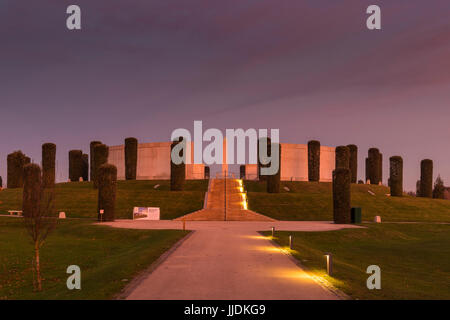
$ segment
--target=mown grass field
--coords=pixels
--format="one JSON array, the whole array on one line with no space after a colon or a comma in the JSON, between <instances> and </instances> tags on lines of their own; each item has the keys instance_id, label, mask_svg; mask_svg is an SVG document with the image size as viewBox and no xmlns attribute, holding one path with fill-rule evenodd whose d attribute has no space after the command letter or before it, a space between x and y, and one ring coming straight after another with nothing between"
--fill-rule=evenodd
<instances>
[{"instance_id":1,"label":"mown grass field","mask_svg":"<svg viewBox=\"0 0 450 320\"><path fill-rule=\"evenodd\" d=\"M170 192L170 181L118 181L117 188L116 218L132 219L133 207L160 207L161 211L161 219L165 220L179 217L183 215L203 208L204 197L207 190L208 180L191 180L186 181L185 190L181 192ZM56 210L66 212L67 217L74 218L89 218L96 219L98 190L94 190L91 182L74 182L57 184L55 190L55 204ZM7 210L21 210L22 204L22 189L5 189L0 192L0 214L8 214ZM153 188L158 184L160 185L157 189Z\"/></svg>"},{"instance_id":2,"label":"mown grass field","mask_svg":"<svg viewBox=\"0 0 450 320\"><path fill-rule=\"evenodd\" d=\"M248 192L249 204L249 209L279 220L333 220L332 187L331 183L305 182L282 182L280 194L270 194L266 192L266 186L265 182L245 181L245 187ZM408 196L400 197L388 197L390 190L386 186L352 184L351 188L352 192L351 197L352 206L362 208L363 221L372 221L375 216L380 215L383 221L405 221L450 222L450 201L444 200L420 198ZM290 191L285 190L284 187L288 187ZM376 194L371 195L368 190Z\"/></svg>"},{"instance_id":3,"label":"mown grass field","mask_svg":"<svg viewBox=\"0 0 450 320\"><path fill-rule=\"evenodd\" d=\"M320 232L276 232L274 240L284 247L288 247L288 238L291 233L294 237L293 256L297 259L314 274L325 278L335 286L355 299L450 299L450 224L410 224L384 223L382 224L366 224L367 228L361 229L345 229L336 231ZM367 278L371 276L365 272L369 265L378 265L381 269L381 290L369 290L366 285ZM331 278L326 273L326 262L324 252L331 252L333 256L334 272ZM270 236L272 232L264 232L265 236Z\"/></svg>"},{"instance_id":4,"label":"mown grass field","mask_svg":"<svg viewBox=\"0 0 450 320\"><path fill-rule=\"evenodd\" d=\"M0 300L5 299L111 299L139 272L146 268L179 240L189 232L170 230L138 230L118 229L94 225L84 221L76 220L59 221L56 228L41 251L42 270L43 276L43 291L38 293L33 291L32 280L32 269L33 248L23 225L23 219L0 217ZM78 265L81 269L81 290L68 290L66 285L67 277L66 270L69 265Z\"/></svg>"}]
</instances>

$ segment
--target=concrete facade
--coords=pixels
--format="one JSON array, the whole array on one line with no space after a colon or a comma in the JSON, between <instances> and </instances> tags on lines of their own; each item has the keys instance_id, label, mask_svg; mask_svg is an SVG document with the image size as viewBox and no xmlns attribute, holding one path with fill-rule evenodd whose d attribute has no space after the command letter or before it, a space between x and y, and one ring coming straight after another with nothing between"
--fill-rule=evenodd
<instances>
[{"instance_id":1,"label":"concrete facade","mask_svg":"<svg viewBox=\"0 0 450 320\"><path fill-rule=\"evenodd\" d=\"M293 144L281 143L281 181L308 181L308 146L301 144ZM332 172L335 168L335 148L333 147L321 146L320 153L320 181L325 182L332 182ZM246 180L257 180L257 165L246 165Z\"/></svg>"},{"instance_id":2,"label":"concrete facade","mask_svg":"<svg viewBox=\"0 0 450 320\"><path fill-rule=\"evenodd\" d=\"M170 142L161 142L159 143L149 143L139 144L138 149L137 180L166 180L170 179ZM293 144L281 143L281 180L286 181L308 181L308 154L307 145L301 144ZM321 146L320 165L320 181L327 182L332 182L332 172L335 168L335 148L331 147ZM109 157L108 162L116 166L118 170L118 180L125 180L125 170L124 145L119 146L113 146L109 148ZM197 179L204 179L204 164L186 164L186 179L192 180ZM248 164L246 167L246 180L257 180L257 164ZM223 148L224 146L223 158L222 173L229 169L226 163L226 156L227 144L224 138ZM191 159L191 163L194 163L193 155L194 145L191 141L191 154L186 155Z\"/></svg>"},{"instance_id":3,"label":"concrete facade","mask_svg":"<svg viewBox=\"0 0 450 320\"><path fill-rule=\"evenodd\" d=\"M137 178L139 180L170 180L170 158L171 142L161 142L159 143L146 143L138 145ZM109 147L109 155L108 162L116 166L118 170L118 180L125 180L125 166L124 145ZM191 180L200 179L204 179L204 164L188 164L186 167L186 179ZM191 162L193 162L193 152L187 156L191 158ZM192 146L191 150L193 150L193 142Z\"/></svg>"}]
</instances>

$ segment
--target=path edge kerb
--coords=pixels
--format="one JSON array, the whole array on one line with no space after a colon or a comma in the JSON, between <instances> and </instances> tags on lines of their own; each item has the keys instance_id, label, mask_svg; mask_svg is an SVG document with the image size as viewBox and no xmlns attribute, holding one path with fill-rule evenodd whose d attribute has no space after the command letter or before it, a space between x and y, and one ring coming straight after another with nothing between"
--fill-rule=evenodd
<instances>
[{"instance_id":1,"label":"path edge kerb","mask_svg":"<svg viewBox=\"0 0 450 320\"><path fill-rule=\"evenodd\" d=\"M321 278L320 280L312 274L310 269L304 265L297 259L293 255L286 251L276 242L272 239L268 239L274 246L280 249L282 253L286 255L289 259L305 272L319 285L326 290L330 292L336 296L341 300L354 300L350 296L338 289L325 279ZM258 231L259 234L266 237L263 233L263 231Z\"/></svg>"},{"instance_id":2,"label":"path edge kerb","mask_svg":"<svg viewBox=\"0 0 450 320\"><path fill-rule=\"evenodd\" d=\"M155 261L148 267L144 270L140 272L135 276L133 278L120 292L113 297L113 300L124 300L139 286L141 282L145 279L152 273L174 252L187 240L197 231L191 230L188 234L181 239L176 242L171 248L166 251Z\"/></svg>"}]
</instances>

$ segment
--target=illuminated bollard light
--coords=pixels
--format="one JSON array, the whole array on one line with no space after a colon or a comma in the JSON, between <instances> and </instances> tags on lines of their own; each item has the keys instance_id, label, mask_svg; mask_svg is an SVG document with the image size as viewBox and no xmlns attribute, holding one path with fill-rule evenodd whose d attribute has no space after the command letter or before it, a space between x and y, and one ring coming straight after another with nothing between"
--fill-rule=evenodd
<instances>
[{"instance_id":1,"label":"illuminated bollard light","mask_svg":"<svg viewBox=\"0 0 450 320\"><path fill-rule=\"evenodd\" d=\"M275 227L272 227L272 237L274 237L275 231Z\"/></svg>"},{"instance_id":2,"label":"illuminated bollard light","mask_svg":"<svg viewBox=\"0 0 450 320\"><path fill-rule=\"evenodd\" d=\"M289 237L289 246L290 250L293 250L293 237L291 234Z\"/></svg>"},{"instance_id":3,"label":"illuminated bollard light","mask_svg":"<svg viewBox=\"0 0 450 320\"><path fill-rule=\"evenodd\" d=\"M325 253L325 256L327 260L327 274L330 276L332 276L333 270L333 265L332 254L330 253Z\"/></svg>"}]
</instances>

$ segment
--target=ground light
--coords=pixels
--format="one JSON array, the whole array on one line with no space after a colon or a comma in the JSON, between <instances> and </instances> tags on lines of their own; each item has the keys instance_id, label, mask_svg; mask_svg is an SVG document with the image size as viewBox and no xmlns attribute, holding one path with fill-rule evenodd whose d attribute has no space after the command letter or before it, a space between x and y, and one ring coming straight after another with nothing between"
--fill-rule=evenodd
<instances>
[{"instance_id":1,"label":"ground light","mask_svg":"<svg viewBox=\"0 0 450 320\"><path fill-rule=\"evenodd\" d=\"M293 235L290 235L289 238L289 246L290 250L293 250Z\"/></svg>"},{"instance_id":2,"label":"ground light","mask_svg":"<svg viewBox=\"0 0 450 320\"><path fill-rule=\"evenodd\" d=\"M333 265L332 254L330 253L325 253L324 257L325 256L326 257L327 265L327 274L330 276L332 276L333 270Z\"/></svg>"},{"instance_id":3,"label":"ground light","mask_svg":"<svg viewBox=\"0 0 450 320\"><path fill-rule=\"evenodd\" d=\"M271 228L272 232L272 237L274 237L275 231L275 227L273 227Z\"/></svg>"}]
</instances>

